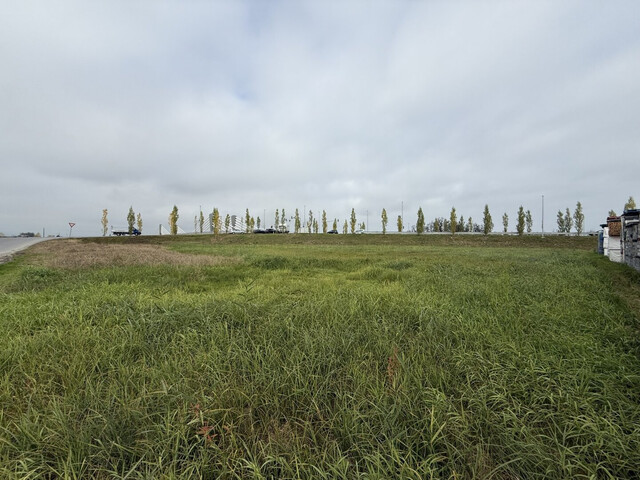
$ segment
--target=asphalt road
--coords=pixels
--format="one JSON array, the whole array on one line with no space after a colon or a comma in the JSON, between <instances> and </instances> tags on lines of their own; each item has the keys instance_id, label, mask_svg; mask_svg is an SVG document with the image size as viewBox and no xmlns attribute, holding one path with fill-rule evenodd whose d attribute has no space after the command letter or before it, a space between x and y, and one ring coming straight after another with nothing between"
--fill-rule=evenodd
<instances>
[{"instance_id":1,"label":"asphalt road","mask_svg":"<svg viewBox=\"0 0 640 480\"><path fill-rule=\"evenodd\" d=\"M11 259L12 255L33 245L42 241L49 240L49 238L31 238L9 237L0 237L0 263L5 263Z\"/></svg>"}]
</instances>

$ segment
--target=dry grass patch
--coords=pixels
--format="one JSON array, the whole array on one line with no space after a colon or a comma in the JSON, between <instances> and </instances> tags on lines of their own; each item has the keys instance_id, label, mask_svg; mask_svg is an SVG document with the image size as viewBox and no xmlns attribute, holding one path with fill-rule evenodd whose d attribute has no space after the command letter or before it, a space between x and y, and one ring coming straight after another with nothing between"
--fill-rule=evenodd
<instances>
[{"instance_id":1,"label":"dry grass patch","mask_svg":"<svg viewBox=\"0 0 640 480\"><path fill-rule=\"evenodd\" d=\"M228 265L242 262L241 258L220 256L185 254L172 251L163 246L145 244L123 245L113 245L83 242L78 240L56 240L37 244L29 250L33 259L30 263L50 267L68 269L78 269L92 267L147 265L202 266Z\"/></svg>"}]
</instances>

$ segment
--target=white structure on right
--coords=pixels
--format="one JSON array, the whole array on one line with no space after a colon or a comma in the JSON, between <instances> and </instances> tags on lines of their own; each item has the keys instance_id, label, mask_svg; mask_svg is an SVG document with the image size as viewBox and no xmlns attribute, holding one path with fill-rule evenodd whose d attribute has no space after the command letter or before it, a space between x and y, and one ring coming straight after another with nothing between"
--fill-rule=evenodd
<instances>
[{"instance_id":1,"label":"white structure on right","mask_svg":"<svg viewBox=\"0 0 640 480\"><path fill-rule=\"evenodd\" d=\"M604 228L604 240L603 238L604 253L610 260L618 263L622 263L623 259L621 251L621 221L620 217L607 217L607 227Z\"/></svg>"}]
</instances>

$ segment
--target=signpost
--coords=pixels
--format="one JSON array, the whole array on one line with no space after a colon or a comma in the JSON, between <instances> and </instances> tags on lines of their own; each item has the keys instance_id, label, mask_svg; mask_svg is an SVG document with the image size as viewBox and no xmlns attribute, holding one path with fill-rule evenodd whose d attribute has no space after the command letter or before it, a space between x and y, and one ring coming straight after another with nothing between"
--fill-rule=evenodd
<instances>
[{"instance_id":1,"label":"signpost","mask_svg":"<svg viewBox=\"0 0 640 480\"><path fill-rule=\"evenodd\" d=\"M69 238L70 237L71 237L72 228L76 225L75 224L74 222L69 222L70 230Z\"/></svg>"}]
</instances>

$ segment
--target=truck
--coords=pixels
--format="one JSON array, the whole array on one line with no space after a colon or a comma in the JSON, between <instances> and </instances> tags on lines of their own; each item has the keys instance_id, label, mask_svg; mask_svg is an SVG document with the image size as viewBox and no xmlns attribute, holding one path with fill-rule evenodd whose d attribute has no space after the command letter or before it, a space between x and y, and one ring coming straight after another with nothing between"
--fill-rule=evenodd
<instances>
[{"instance_id":1,"label":"truck","mask_svg":"<svg viewBox=\"0 0 640 480\"><path fill-rule=\"evenodd\" d=\"M141 235L141 233L138 229L134 227L130 234L128 227L124 228L113 228L112 226L111 233L112 235L117 236L132 235L137 236Z\"/></svg>"}]
</instances>

